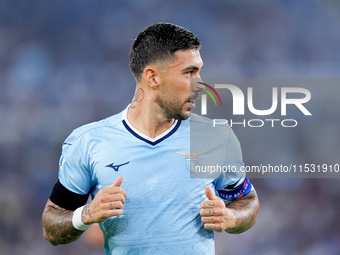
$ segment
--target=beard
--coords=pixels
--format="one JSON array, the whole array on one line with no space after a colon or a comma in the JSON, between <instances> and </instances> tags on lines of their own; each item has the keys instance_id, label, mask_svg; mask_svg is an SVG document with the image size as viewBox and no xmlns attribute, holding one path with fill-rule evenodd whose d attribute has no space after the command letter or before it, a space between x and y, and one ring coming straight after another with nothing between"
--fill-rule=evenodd
<instances>
[{"instance_id":1,"label":"beard","mask_svg":"<svg viewBox=\"0 0 340 255\"><path fill-rule=\"evenodd\" d=\"M155 101L164 112L167 119L172 119L184 120L188 118L190 114L187 114L183 113L183 108L186 102L181 102L178 100L164 96L158 96ZM188 111L190 112L190 107L188 107Z\"/></svg>"}]
</instances>

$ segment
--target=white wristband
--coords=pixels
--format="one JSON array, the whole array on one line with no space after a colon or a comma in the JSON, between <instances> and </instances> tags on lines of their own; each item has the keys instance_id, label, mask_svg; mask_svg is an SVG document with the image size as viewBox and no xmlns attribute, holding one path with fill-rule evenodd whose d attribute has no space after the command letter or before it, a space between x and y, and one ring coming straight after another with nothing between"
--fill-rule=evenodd
<instances>
[{"instance_id":1,"label":"white wristband","mask_svg":"<svg viewBox=\"0 0 340 255\"><path fill-rule=\"evenodd\" d=\"M72 223L75 228L79 230L83 231L87 230L90 226L92 224L84 224L81 219L82 211L85 205L83 206L78 208L73 212Z\"/></svg>"}]
</instances>

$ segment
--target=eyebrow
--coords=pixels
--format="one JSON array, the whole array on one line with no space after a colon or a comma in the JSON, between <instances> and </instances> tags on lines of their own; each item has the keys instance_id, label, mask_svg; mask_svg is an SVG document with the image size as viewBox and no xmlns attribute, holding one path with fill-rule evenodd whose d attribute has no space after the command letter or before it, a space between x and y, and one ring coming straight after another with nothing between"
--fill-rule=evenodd
<instances>
[{"instance_id":1,"label":"eyebrow","mask_svg":"<svg viewBox=\"0 0 340 255\"><path fill-rule=\"evenodd\" d=\"M191 66L184 68L182 71L197 70L197 71L201 69L200 68L196 66ZM201 70L203 67L202 65Z\"/></svg>"}]
</instances>

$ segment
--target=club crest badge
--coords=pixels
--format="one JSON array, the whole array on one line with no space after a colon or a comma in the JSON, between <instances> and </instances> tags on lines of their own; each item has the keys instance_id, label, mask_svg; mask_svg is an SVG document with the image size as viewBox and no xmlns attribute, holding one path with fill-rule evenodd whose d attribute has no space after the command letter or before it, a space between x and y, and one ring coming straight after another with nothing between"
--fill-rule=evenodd
<instances>
[{"instance_id":1,"label":"club crest badge","mask_svg":"<svg viewBox=\"0 0 340 255\"><path fill-rule=\"evenodd\" d=\"M186 162L186 166L188 171L192 173L196 172L196 168L198 161L197 157L206 153L206 151L199 151L191 153L190 153L186 151L181 151L179 152L174 152L177 154L182 155L187 157Z\"/></svg>"}]
</instances>

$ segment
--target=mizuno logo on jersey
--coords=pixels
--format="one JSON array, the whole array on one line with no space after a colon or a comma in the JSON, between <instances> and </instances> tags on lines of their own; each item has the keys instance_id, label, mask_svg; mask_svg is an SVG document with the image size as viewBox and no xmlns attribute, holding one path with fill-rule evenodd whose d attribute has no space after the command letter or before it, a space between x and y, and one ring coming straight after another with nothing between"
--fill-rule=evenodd
<instances>
[{"instance_id":1,"label":"mizuno logo on jersey","mask_svg":"<svg viewBox=\"0 0 340 255\"><path fill-rule=\"evenodd\" d=\"M122 164L114 165L114 161L113 163L106 166L104 167L109 167L113 169L115 170L113 171L118 171L120 167L128 164L129 163L131 162L129 161L127 162Z\"/></svg>"}]
</instances>

